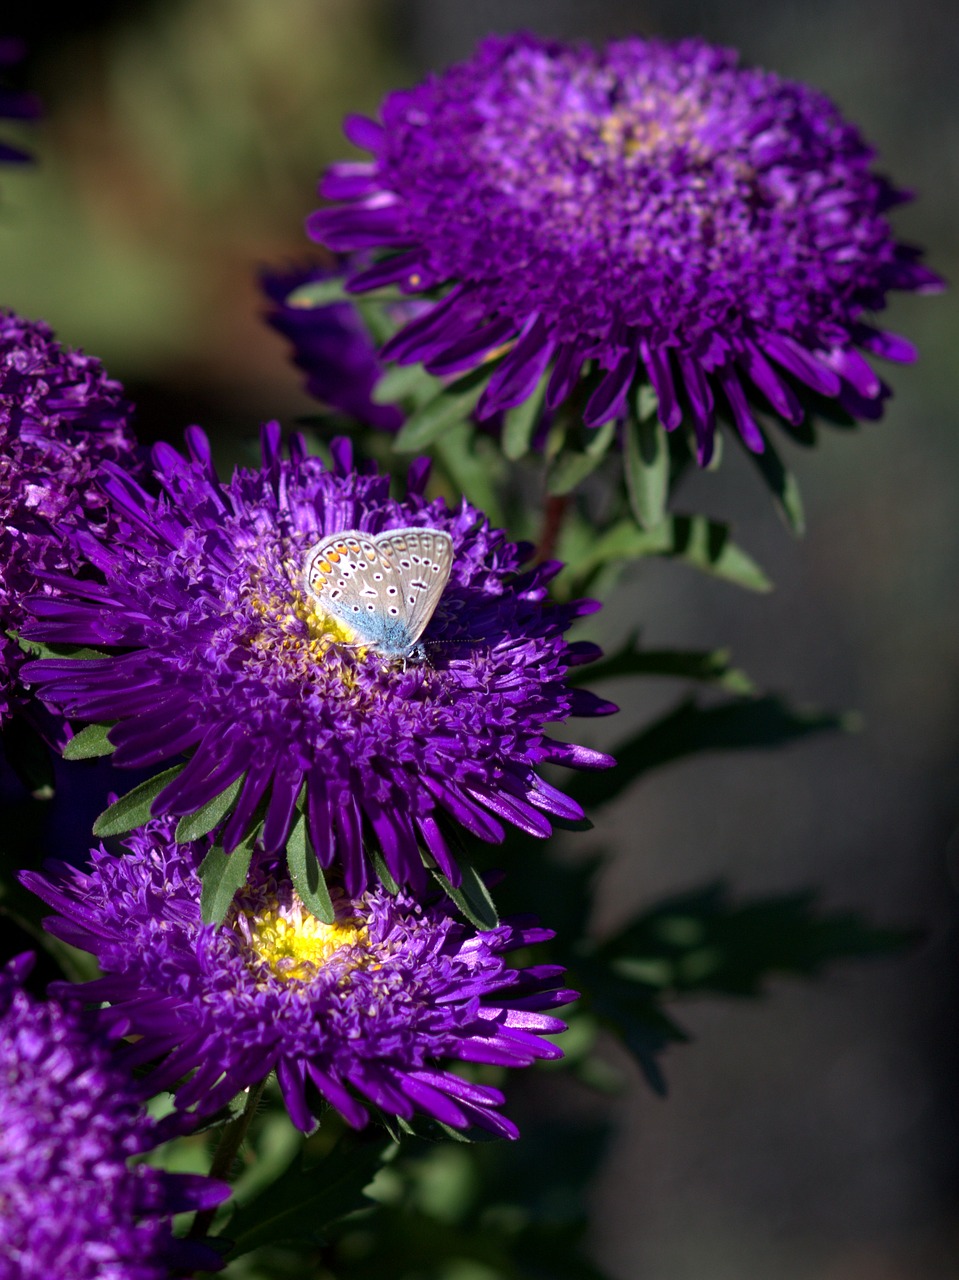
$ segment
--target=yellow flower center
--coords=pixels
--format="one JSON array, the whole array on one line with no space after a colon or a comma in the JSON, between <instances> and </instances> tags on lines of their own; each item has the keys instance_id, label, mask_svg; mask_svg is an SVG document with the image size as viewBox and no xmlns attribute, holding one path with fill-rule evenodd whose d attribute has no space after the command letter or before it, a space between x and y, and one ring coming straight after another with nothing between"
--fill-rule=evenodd
<instances>
[{"instance_id":1,"label":"yellow flower center","mask_svg":"<svg viewBox=\"0 0 959 1280\"><path fill-rule=\"evenodd\" d=\"M317 601L300 588L294 586L282 598L274 594L263 596L254 587L250 599L251 608L264 620L264 627L252 638L252 649L268 656L271 660L283 662L303 677L307 677L319 666L323 665L331 647L338 645L355 645L356 634L345 624L322 610ZM356 686L351 664L337 664L339 676L351 692ZM291 561L289 566L291 581L296 581L296 567ZM366 654L366 648L355 648L354 652L361 658Z\"/></svg>"},{"instance_id":2,"label":"yellow flower center","mask_svg":"<svg viewBox=\"0 0 959 1280\"><path fill-rule=\"evenodd\" d=\"M627 109L612 112L601 121L599 131L601 140L611 153L628 158L649 155L664 143L669 146L691 145L697 150L696 130L703 124L702 105L690 94L666 94L654 90L642 101L630 104Z\"/></svg>"},{"instance_id":3,"label":"yellow flower center","mask_svg":"<svg viewBox=\"0 0 959 1280\"><path fill-rule=\"evenodd\" d=\"M371 961L368 930L359 918L344 913L330 925L318 920L308 911L294 890L286 886L282 889L271 883L260 887L247 886L240 892L233 910L232 926L240 938L254 968L266 967L273 977L281 981L309 983L336 957L338 970L342 975Z\"/></svg>"}]
</instances>

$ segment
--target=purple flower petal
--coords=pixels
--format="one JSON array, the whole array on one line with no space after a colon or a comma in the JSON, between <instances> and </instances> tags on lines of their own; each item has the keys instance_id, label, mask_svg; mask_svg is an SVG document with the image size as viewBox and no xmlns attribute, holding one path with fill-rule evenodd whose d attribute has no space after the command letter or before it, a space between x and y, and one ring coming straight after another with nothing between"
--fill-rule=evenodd
<instances>
[{"instance_id":1,"label":"purple flower petal","mask_svg":"<svg viewBox=\"0 0 959 1280\"><path fill-rule=\"evenodd\" d=\"M323 1110L317 1093L358 1128L368 1121L364 1098L392 1114L410 1118L418 1110L460 1129L476 1122L496 1132L515 1131L498 1112L505 1099L499 1090L465 1081L448 1069L455 1061L480 1061L520 1067L561 1052L542 1038L563 1029L552 1011L564 996L562 967L544 963L525 970L509 967L505 954L551 938L527 916L479 933L452 915L442 894L389 894L380 887L353 899L331 881L336 923L327 926L306 913L291 885L270 862L257 862L251 882L240 890L222 927L202 925L198 869L214 838L175 845L172 819L156 820L127 838L125 852L94 851L89 872L66 868L27 877L26 884L59 912L52 922L59 934L64 927L97 955L105 979L63 992L110 1006L91 1015L133 1040L123 1052L129 1067L151 1063L143 1089L176 1088L176 1107L206 1115L274 1070L292 1122L308 1133ZM83 926L95 919L96 939Z\"/></svg>"},{"instance_id":2,"label":"purple flower petal","mask_svg":"<svg viewBox=\"0 0 959 1280\"><path fill-rule=\"evenodd\" d=\"M67 1276L81 1280L111 1275L147 1280L168 1280L170 1257L177 1248L172 1229L173 1214L216 1206L231 1194L226 1184L196 1175L172 1174L143 1163L129 1164L130 1157L151 1151L168 1136L142 1105L148 1094L130 1073L121 1053L110 1046L95 1017L81 1012L74 1001L69 1006L36 1000L21 987L33 957L20 956L0 973L0 1127L4 1138L0 1147L0 1256L15 1266L8 1276ZM223 1263L211 1250L196 1244L193 1256L198 1269L218 1269Z\"/></svg>"},{"instance_id":3,"label":"purple flower petal","mask_svg":"<svg viewBox=\"0 0 959 1280\"><path fill-rule=\"evenodd\" d=\"M910 196L873 172L874 152L827 98L806 86L739 63L735 52L696 40L669 42L628 37L597 49L521 34L483 40L469 59L385 99L379 123L351 120L348 130L374 154L361 178L337 165L325 190L349 202L361 190L365 199L314 215L310 232L331 246L396 247L417 263L418 287L408 276L402 287L427 294L442 282L467 291L476 308L444 345L405 343L403 360L429 360L493 322L520 334L536 316L544 331L538 350L556 357L545 401L551 410L574 395L582 366L587 359L606 372L585 413L592 426L618 417L640 361L623 356L624 347L638 350L659 400L660 420L672 431L683 418L670 361L676 360L689 395L701 463L712 457L713 418L708 381L733 359L786 422L796 425L804 413L795 393L758 352L764 352L817 395L839 398L843 381L821 353L854 347L863 316L881 309L891 289L925 292L943 287L914 250L896 240L886 214ZM537 383L526 350L503 364L480 412L488 416L522 401ZM740 432L757 447L747 415L737 400ZM372 278L361 271L352 286L372 288Z\"/></svg>"}]
</instances>

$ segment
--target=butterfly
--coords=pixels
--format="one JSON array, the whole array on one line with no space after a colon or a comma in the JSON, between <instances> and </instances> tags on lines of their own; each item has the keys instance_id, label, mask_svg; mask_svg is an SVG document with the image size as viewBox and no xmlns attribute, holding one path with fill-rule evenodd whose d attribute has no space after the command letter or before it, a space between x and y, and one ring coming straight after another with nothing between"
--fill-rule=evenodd
<instances>
[{"instance_id":1,"label":"butterfly","mask_svg":"<svg viewBox=\"0 0 959 1280\"><path fill-rule=\"evenodd\" d=\"M453 543L448 533L432 527L393 529L374 536L350 530L323 539L308 550L304 559L303 580L306 592L314 597L325 612L348 626L359 638L354 647L370 646L386 657L405 659L424 656L419 640L434 613L448 581L453 561Z\"/></svg>"}]
</instances>

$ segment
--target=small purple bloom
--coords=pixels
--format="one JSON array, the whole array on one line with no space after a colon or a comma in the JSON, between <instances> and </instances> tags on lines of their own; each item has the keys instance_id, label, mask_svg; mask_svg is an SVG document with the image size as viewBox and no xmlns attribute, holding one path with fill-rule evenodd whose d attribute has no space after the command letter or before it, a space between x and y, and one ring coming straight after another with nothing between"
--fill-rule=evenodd
<instances>
[{"instance_id":1,"label":"small purple bloom","mask_svg":"<svg viewBox=\"0 0 959 1280\"><path fill-rule=\"evenodd\" d=\"M378 359L376 346L355 308L349 303L340 302L316 307L289 305L286 300L293 291L304 285L342 276L342 269L313 265L281 271L261 271L261 287L274 305L267 314L268 323L292 343L294 363L307 374L306 391L321 402L363 423L382 430L395 431L402 425L403 416L395 406L377 404L370 397L384 370Z\"/></svg>"},{"instance_id":2,"label":"small purple bloom","mask_svg":"<svg viewBox=\"0 0 959 1280\"><path fill-rule=\"evenodd\" d=\"M6 631L18 631L23 623L22 598L39 589L40 574L67 570L75 561L75 548L69 536L88 526L108 533L111 527L104 496L95 479L105 460L134 464L135 441L128 423L132 412L120 385L107 376L99 360L61 346L44 323L25 320L10 312L0 312L0 605L0 725L24 706L25 696L18 677L25 656Z\"/></svg>"},{"instance_id":3,"label":"small purple bloom","mask_svg":"<svg viewBox=\"0 0 959 1280\"><path fill-rule=\"evenodd\" d=\"M36 120L41 113L40 103L34 94L10 88L0 83L0 119L28 121ZM24 47L21 41L11 38L0 38L0 73L20 62L24 55ZM21 149L0 139L0 164L20 164L30 162L33 157Z\"/></svg>"},{"instance_id":4,"label":"small purple bloom","mask_svg":"<svg viewBox=\"0 0 959 1280\"><path fill-rule=\"evenodd\" d=\"M188 459L164 443L154 447L155 475L163 494L154 499L117 466L102 483L122 526L108 541L83 532L75 538L93 573L45 576L52 594L33 596L23 635L50 643L87 645L111 651L103 658L34 660L23 672L51 708L72 719L115 723L110 734L116 766L148 769L189 756L153 803L153 816L195 813L236 783L233 806L221 833L224 849L233 850L262 816L261 847L271 853L284 847L298 808L307 814L309 835L322 867L339 862L348 894L362 893L368 876L366 847L378 848L397 883L425 883L424 854L457 884L460 880L442 828L449 819L486 841L501 841L505 822L545 838L555 818L577 819L583 811L537 772L547 760L584 768L610 765L608 755L545 737L547 728L574 715L601 714L615 707L564 682L568 666L596 656L596 646L563 640L574 617L597 608L591 601L558 606L547 599L547 583L560 566L554 563L519 572L529 549L513 546L465 501L457 511L421 496L427 468L414 462L407 499L390 498L388 476L354 470L347 441L333 442L336 466L330 471L294 437L289 460L281 460L279 426L264 430L264 464L221 483L212 468L207 441L198 428L188 431ZM304 591L304 554L320 539L353 529L373 533L412 526L439 528L453 539L452 575L423 636L430 661L406 663L344 644L353 638Z\"/></svg>"},{"instance_id":5,"label":"small purple bloom","mask_svg":"<svg viewBox=\"0 0 959 1280\"><path fill-rule=\"evenodd\" d=\"M916 356L911 344L872 325L890 290L929 291L942 286L914 249L896 241L885 215L908 196L871 171L873 152L828 99L805 86L739 64L735 52L690 39L675 44L627 38L600 50L520 35L483 40L471 59L383 101L382 122L349 116L344 132L373 159L332 166L321 184L321 194L340 203L310 216L310 236L338 252L383 253L378 262L352 275L349 288L357 293L390 285L435 302L386 345L381 355L446 376L472 368L509 346L478 403L478 417L488 416L524 402L548 374L545 404L552 409L568 399L584 373L592 374L582 413L588 427L623 417L638 375L656 390L660 421L670 430L685 420L695 432L700 463L711 458L717 413L727 415L751 450L764 448L757 410L799 424L807 400L833 400L854 417L878 418L887 390L862 353L908 362Z\"/></svg>"},{"instance_id":6,"label":"small purple bloom","mask_svg":"<svg viewBox=\"0 0 959 1280\"><path fill-rule=\"evenodd\" d=\"M196 1175L171 1174L141 1163L130 1167L129 1159L148 1151L170 1136L143 1109L143 1090L126 1071L92 1019L77 1006L35 1000L20 986L33 961L23 954L0 973L0 1275L18 1280L46 1280L63 1276L75 1280L166 1280L172 1270L217 1269L221 1263L211 1249L174 1238L171 1228L173 1214L216 1206L230 1194L227 1185Z\"/></svg>"},{"instance_id":7,"label":"small purple bloom","mask_svg":"<svg viewBox=\"0 0 959 1280\"><path fill-rule=\"evenodd\" d=\"M525 918L480 933L450 915L444 900L388 894L381 886L353 899L333 887L336 920L324 925L305 910L287 878L263 866L239 892L223 926L202 925L198 869L210 840L175 845L171 820L154 821L128 838L125 855L95 851L89 874L64 866L55 878L25 872L22 880L60 913L46 922L51 932L96 955L105 976L71 992L110 1006L101 1013L108 1026L141 1037L130 1051L139 1063L153 1062L151 1088L172 1088L190 1072L175 1094L178 1107L209 1113L275 1070L292 1121L309 1131L329 1102L356 1128L367 1121L369 1104L408 1120L418 1111L459 1129L475 1123L503 1136L517 1137L515 1126L500 1113L503 1094L448 1070L448 1061L517 1067L562 1054L545 1036L565 1028L549 1011L576 997L559 983L563 970L549 964L520 970L509 967L505 953L554 936Z\"/></svg>"}]
</instances>

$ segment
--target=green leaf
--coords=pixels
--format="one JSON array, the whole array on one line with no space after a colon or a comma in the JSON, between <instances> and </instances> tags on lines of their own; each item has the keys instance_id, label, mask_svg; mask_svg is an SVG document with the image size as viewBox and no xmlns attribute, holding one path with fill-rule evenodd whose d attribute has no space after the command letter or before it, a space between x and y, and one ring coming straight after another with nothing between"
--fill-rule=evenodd
<instances>
[{"instance_id":1,"label":"green leaf","mask_svg":"<svg viewBox=\"0 0 959 1280\"><path fill-rule=\"evenodd\" d=\"M214 830L231 810L236 801L246 776L245 772L219 794L196 811L180 818L175 831L175 839L179 844L195 840Z\"/></svg>"},{"instance_id":2,"label":"green leaf","mask_svg":"<svg viewBox=\"0 0 959 1280\"><path fill-rule=\"evenodd\" d=\"M766 447L763 453L758 454L747 448L746 453L771 491L778 511L789 529L798 538L805 532L805 516L798 483L795 477L785 466L769 439L767 433L763 433Z\"/></svg>"},{"instance_id":3,"label":"green leaf","mask_svg":"<svg viewBox=\"0 0 959 1280\"><path fill-rule=\"evenodd\" d=\"M73 983L88 982L101 975L95 956L49 934L44 925L50 914L50 907L18 881L16 867L24 860L11 858L16 846L3 848L0 858L0 926L4 927L6 938L10 941L9 923L11 922L31 938L32 944L43 948L57 965L62 975Z\"/></svg>"},{"instance_id":4,"label":"green leaf","mask_svg":"<svg viewBox=\"0 0 959 1280\"><path fill-rule=\"evenodd\" d=\"M461 872L462 879L459 887L454 887L446 876L434 866L429 867L434 877L465 917L480 930L491 930L499 925L499 915L488 889L470 860L461 853L457 858L457 864Z\"/></svg>"},{"instance_id":5,"label":"green leaf","mask_svg":"<svg viewBox=\"0 0 959 1280\"><path fill-rule=\"evenodd\" d=\"M502 455L491 441L478 436L470 422L454 425L436 443L436 456L454 487L479 510L484 512L494 526L502 527L507 525L500 503L498 488L505 466Z\"/></svg>"},{"instance_id":6,"label":"green leaf","mask_svg":"<svg viewBox=\"0 0 959 1280\"><path fill-rule=\"evenodd\" d=\"M115 722L104 724L90 724L78 732L66 745L62 753L64 759L75 760L99 757L111 754L115 749L114 745L110 742L107 735Z\"/></svg>"},{"instance_id":7,"label":"green leaf","mask_svg":"<svg viewBox=\"0 0 959 1280\"><path fill-rule=\"evenodd\" d=\"M670 455L667 434L657 417L654 411L636 420L630 416L626 421L624 433L624 466L627 491L633 515L642 529L651 530L663 522L669 493Z\"/></svg>"},{"instance_id":8,"label":"green leaf","mask_svg":"<svg viewBox=\"0 0 959 1280\"><path fill-rule=\"evenodd\" d=\"M660 556L679 560L700 570L750 590L765 592L771 589L770 581L752 558L732 541L728 525L700 516L672 515L652 530L640 529L633 520L620 521L594 540L590 549L572 565L577 580L592 575L611 561L637 559L649 556Z\"/></svg>"},{"instance_id":9,"label":"green leaf","mask_svg":"<svg viewBox=\"0 0 959 1280\"><path fill-rule=\"evenodd\" d=\"M504 455L511 461L518 461L528 453L535 430L542 414L544 397L550 374L548 373L543 376L534 392L524 401L506 412L502 433L502 447Z\"/></svg>"},{"instance_id":10,"label":"green leaf","mask_svg":"<svg viewBox=\"0 0 959 1280\"><path fill-rule=\"evenodd\" d=\"M50 645L37 641L27 639L12 631L6 631L7 635L18 643L21 649L33 659L66 658L77 660L92 660L112 656L108 652L86 646L72 644Z\"/></svg>"},{"instance_id":11,"label":"green leaf","mask_svg":"<svg viewBox=\"0 0 959 1280\"><path fill-rule=\"evenodd\" d=\"M638 637L634 635L618 652L597 662L572 670L567 677L568 682L574 684L593 683L599 680L629 676L657 676L678 678L713 684L730 692L745 696L755 693L755 686L746 673L730 665L729 650L699 651L644 650L637 646Z\"/></svg>"},{"instance_id":12,"label":"green leaf","mask_svg":"<svg viewBox=\"0 0 959 1280\"><path fill-rule=\"evenodd\" d=\"M378 348L383 346L400 328L395 313L388 304L388 300L374 295L350 295L353 306L366 328L373 345Z\"/></svg>"},{"instance_id":13,"label":"green leaf","mask_svg":"<svg viewBox=\"0 0 959 1280\"><path fill-rule=\"evenodd\" d=\"M245 884L255 845L257 832L246 839L228 855L221 846L213 846L203 860L198 871L202 883L201 896L201 914L204 924L221 925L226 917L237 890Z\"/></svg>"},{"instance_id":14,"label":"green leaf","mask_svg":"<svg viewBox=\"0 0 959 1280\"><path fill-rule=\"evenodd\" d=\"M371 860L377 880L381 883L386 892L395 897L399 892L399 886L388 869L381 850L375 844L371 846L364 846L367 854Z\"/></svg>"},{"instance_id":15,"label":"green leaf","mask_svg":"<svg viewBox=\"0 0 959 1280\"><path fill-rule=\"evenodd\" d=\"M547 485L549 494L556 496L568 493L589 476L602 462L615 438L616 422L612 420L592 431L592 437L583 451L564 450L558 454L549 469Z\"/></svg>"},{"instance_id":16,"label":"green leaf","mask_svg":"<svg viewBox=\"0 0 959 1280\"><path fill-rule=\"evenodd\" d=\"M307 1169L299 1158L266 1190L249 1203L240 1205L227 1226L226 1234L234 1240L229 1257L235 1258L263 1245L300 1238L322 1244L329 1226L347 1214L372 1203L363 1193L380 1166L385 1149L383 1141L355 1145L345 1152L338 1147L323 1161Z\"/></svg>"},{"instance_id":17,"label":"green leaf","mask_svg":"<svg viewBox=\"0 0 959 1280\"><path fill-rule=\"evenodd\" d=\"M653 769L695 753L706 751L764 748L783 745L825 730L857 728L857 718L816 710L791 708L777 697L767 697L730 701L716 706L700 707L691 698L619 746L609 748L617 763L617 768L580 778L572 789L576 799L588 809L616 798L634 781Z\"/></svg>"},{"instance_id":18,"label":"green leaf","mask_svg":"<svg viewBox=\"0 0 959 1280\"><path fill-rule=\"evenodd\" d=\"M654 980L665 993L684 994L707 992L746 997L759 995L771 975L812 976L838 960L890 955L918 942L919 931L874 927L855 913L819 911L815 891L801 891L734 904L726 885L720 882L668 899L638 917L601 945L600 954L617 972Z\"/></svg>"},{"instance_id":19,"label":"green leaf","mask_svg":"<svg viewBox=\"0 0 959 1280\"><path fill-rule=\"evenodd\" d=\"M373 388L371 398L375 404L391 404L409 399L424 401L433 399L442 387L442 383L424 370L421 365L410 365L394 366L382 375Z\"/></svg>"},{"instance_id":20,"label":"green leaf","mask_svg":"<svg viewBox=\"0 0 959 1280\"><path fill-rule=\"evenodd\" d=\"M432 444L442 435L467 420L475 407L484 389L486 381L485 375L482 379L467 379L465 389L460 389L464 380L444 389L432 399L412 413L395 438L392 445L396 452L415 452Z\"/></svg>"},{"instance_id":21,"label":"green leaf","mask_svg":"<svg viewBox=\"0 0 959 1280\"><path fill-rule=\"evenodd\" d=\"M346 276L335 276L322 280L303 284L288 294L283 303L288 307L307 309L319 309L336 303L353 302L355 298L345 291Z\"/></svg>"},{"instance_id":22,"label":"green leaf","mask_svg":"<svg viewBox=\"0 0 959 1280\"><path fill-rule=\"evenodd\" d=\"M327 925L335 923L335 913L325 877L309 840L305 813L300 812L294 824L286 848L288 866L293 883L303 903L313 915Z\"/></svg>"},{"instance_id":23,"label":"green leaf","mask_svg":"<svg viewBox=\"0 0 959 1280\"><path fill-rule=\"evenodd\" d=\"M134 788L116 801L100 814L93 826L93 834L97 836L110 836L124 833L141 826L149 820L153 802L166 785L181 772L185 765L178 764L151 778Z\"/></svg>"}]
</instances>

